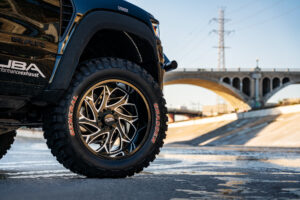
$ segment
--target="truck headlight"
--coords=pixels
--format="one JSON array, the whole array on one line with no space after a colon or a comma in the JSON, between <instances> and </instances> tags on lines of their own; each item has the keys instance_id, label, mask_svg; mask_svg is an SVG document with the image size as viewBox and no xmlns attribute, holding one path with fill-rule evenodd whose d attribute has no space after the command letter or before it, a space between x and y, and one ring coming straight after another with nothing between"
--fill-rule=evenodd
<instances>
[{"instance_id":1,"label":"truck headlight","mask_svg":"<svg viewBox=\"0 0 300 200\"><path fill-rule=\"evenodd\" d=\"M153 29L155 34L159 39L160 37L160 32L159 23L157 22L152 22Z\"/></svg>"}]
</instances>

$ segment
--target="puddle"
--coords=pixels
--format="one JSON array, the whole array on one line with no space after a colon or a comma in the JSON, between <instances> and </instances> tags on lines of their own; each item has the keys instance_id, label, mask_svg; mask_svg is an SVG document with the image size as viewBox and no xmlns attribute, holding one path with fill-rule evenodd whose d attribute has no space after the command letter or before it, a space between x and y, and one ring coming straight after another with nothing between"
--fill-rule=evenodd
<instances>
[{"instance_id":1,"label":"puddle","mask_svg":"<svg viewBox=\"0 0 300 200\"><path fill-rule=\"evenodd\" d=\"M180 160L183 162L193 162L197 161L206 162L218 162L223 161L221 162L228 161L235 161L237 158L237 156L229 155L195 155L177 154L163 154L159 157L166 159L173 159Z\"/></svg>"},{"instance_id":2,"label":"puddle","mask_svg":"<svg viewBox=\"0 0 300 200\"><path fill-rule=\"evenodd\" d=\"M284 167L300 168L300 158L296 159L279 159L265 160L264 162L273 164L278 165Z\"/></svg>"},{"instance_id":3,"label":"puddle","mask_svg":"<svg viewBox=\"0 0 300 200\"><path fill-rule=\"evenodd\" d=\"M298 196L299 198L300 196L300 188L283 188L282 191L287 191L285 192L291 193Z\"/></svg>"}]
</instances>

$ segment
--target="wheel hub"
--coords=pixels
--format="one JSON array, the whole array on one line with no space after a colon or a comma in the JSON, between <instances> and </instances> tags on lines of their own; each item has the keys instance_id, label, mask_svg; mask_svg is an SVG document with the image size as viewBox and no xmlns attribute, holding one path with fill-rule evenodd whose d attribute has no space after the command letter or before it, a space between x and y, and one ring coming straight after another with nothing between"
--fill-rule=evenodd
<instances>
[{"instance_id":1,"label":"wheel hub","mask_svg":"<svg viewBox=\"0 0 300 200\"><path fill-rule=\"evenodd\" d=\"M112 114L106 114L104 117L104 123L109 126L111 126L116 123L116 119L115 118Z\"/></svg>"}]
</instances>

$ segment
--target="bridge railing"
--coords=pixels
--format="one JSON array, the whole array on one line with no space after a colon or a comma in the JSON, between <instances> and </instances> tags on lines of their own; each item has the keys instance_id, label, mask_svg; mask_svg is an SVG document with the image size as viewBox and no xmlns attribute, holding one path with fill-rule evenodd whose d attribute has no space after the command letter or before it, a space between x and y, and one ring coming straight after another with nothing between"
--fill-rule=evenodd
<instances>
[{"instance_id":1,"label":"bridge railing","mask_svg":"<svg viewBox=\"0 0 300 200\"><path fill-rule=\"evenodd\" d=\"M181 72L186 72L184 71L191 72L253 72L257 71L266 72L300 72L300 68L228 68L224 69L212 68L178 68L178 69L174 71Z\"/></svg>"}]
</instances>

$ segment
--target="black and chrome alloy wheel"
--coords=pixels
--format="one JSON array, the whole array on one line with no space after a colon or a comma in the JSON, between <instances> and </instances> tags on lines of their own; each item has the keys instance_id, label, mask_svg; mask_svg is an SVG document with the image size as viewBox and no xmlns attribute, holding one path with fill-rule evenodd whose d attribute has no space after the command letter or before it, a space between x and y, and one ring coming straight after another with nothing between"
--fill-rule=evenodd
<instances>
[{"instance_id":1,"label":"black and chrome alloy wheel","mask_svg":"<svg viewBox=\"0 0 300 200\"><path fill-rule=\"evenodd\" d=\"M167 127L167 110L165 106L165 101L160 87L150 74L139 66L127 60L111 58L100 58L88 61L80 65L65 96L57 104L49 108L44 117L44 133L49 148L58 161L73 172L84 175L88 177L107 178L118 178L130 176L141 171L153 161L163 145L163 141L166 135Z\"/></svg>"},{"instance_id":2,"label":"black and chrome alloy wheel","mask_svg":"<svg viewBox=\"0 0 300 200\"><path fill-rule=\"evenodd\" d=\"M84 142L93 153L110 159L122 157L131 155L138 150L145 140L145 138L150 126L151 119L149 106L143 94L135 87L130 83L120 80L108 80L106 81L100 82L91 87L82 97L77 109L77 123L79 127L79 132Z\"/></svg>"}]
</instances>

